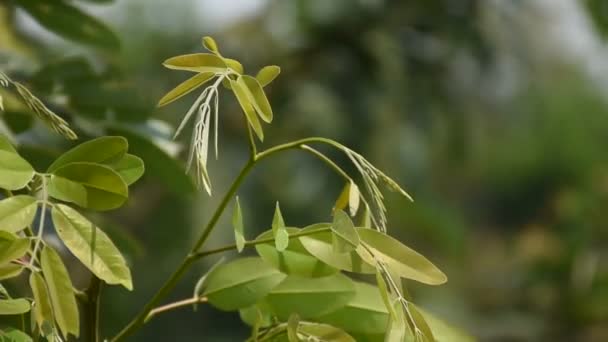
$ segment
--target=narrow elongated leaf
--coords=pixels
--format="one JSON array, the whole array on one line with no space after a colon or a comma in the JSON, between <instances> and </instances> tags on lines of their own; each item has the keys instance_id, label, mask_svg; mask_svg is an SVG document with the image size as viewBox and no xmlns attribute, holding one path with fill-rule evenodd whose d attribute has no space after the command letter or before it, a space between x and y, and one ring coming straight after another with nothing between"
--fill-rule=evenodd
<instances>
[{"instance_id":1,"label":"narrow elongated leaf","mask_svg":"<svg viewBox=\"0 0 608 342\"><path fill-rule=\"evenodd\" d=\"M277 201L276 205L272 223L272 230L275 240L275 246L278 252L282 252L288 247L289 243L289 236L287 231L285 228L285 223L280 210L279 204Z\"/></svg>"},{"instance_id":2,"label":"narrow elongated leaf","mask_svg":"<svg viewBox=\"0 0 608 342\"><path fill-rule=\"evenodd\" d=\"M136 182L143 175L145 170L144 163L142 159L134 155L130 154L125 154L123 158L116 162L107 165L120 175L121 177L128 186Z\"/></svg>"},{"instance_id":3,"label":"narrow elongated leaf","mask_svg":"<svg viewBox=\"0 0 608 342\"><path fill-rule=\"evenodd\" d=\"M52 208L52 217L57 233L68 249L93 273L99 278L110 284L120 284L129 290L132 290L132 281L130 271L123 256L106 234L83 216L73 209L65 205L57 204Z\"/></svg>"},{"instance_id":4,"label":"narrow elongated leaf","mask_svg":"<svg viewBox=\"0 0 608 342\"><path fill-rule=\"evenodd\" d=\"M60 168L70 163L79 162L85 162L101 164L111 164L123 158L128 148L128 142L124 137L116 136L105 136L99 138L93 139L78 145L64 153L51 164L47 170L48 173L53 173Z\"/></svg>"},{"instance_id":5,"label":"narrow elongated leaf","mask_svg":"<svg viewBox=\"0 0 608 342\"><path fill-rule=\"evenodd\" d=\"M67 338L68 333L78 337L79 335L79 319L78 308L73 290L73 286L66 268L57 252L47 245L42 249L40 261L44 277L47 283L49 295L55 319L63 335Z\"/></svg>"},{"instance_id":6,"label":"narrow elongated leaf","mask_svg":"<svg viewBox=\"0 0 608 342\"><path fill-rule=\"evenodd\" d=\"M266 300L272 308L277 317L282 320L287 320L292 313L297 313L304 319L311 319L318 316L332 312L346 305L355 295L355 289L352 280L340 273L329 276L320 278L307 278L295 276L289 276L269 293Z\"/></svg>"},{"instance_id":7,"label":"narrow elongated leaf","mask_svg":"<svg viewBox=\"0 0 608 342\"><path fill-rule=\"evenodd\" d=\"M358 186L351 180L349 188L349 207L350 215L354 217L356 214L358 210L360 202L360 194Z\"/></svg>"},{"instance_id":8,"label":"narrow elongated leaf","mask_svg":"<svg viewBox=\"0 0 608 342\"><path fill-rule=\"evenodd\" d=\"M282 272L291 275L298 275L304 277L321 277L330 275L339 271L336 268L332 267L317 259L309 253L298 239L292 239L286 249L282 251L278 251L273 243L269 243L259 244L255 246L257 252L264 260ZM272 230L268 230L257 237L258 240L272 238L273 234ZM285 229L290 235L300 231L296 228L289 227ZM323 226L315 227L316 229L330 226L327 225Z\"/></svg>"},{"instance_id":9,"label":"narrow elongated leaf","mask_svg":"<svg viewBox=\"0 0 608 342\"><path fill-rule=\"evenodd\" d=\"M2 230L15 233L23 229L32 223L36 213L37 207L37 202L35 198L31 196L22 195L18 195L0 201L0 230Z\"/></svg>"},{"instance_id":10,"label":"narrow elongated leaf","mask_svg":"<svg viewBox=\"0 0 608 342\"><path fill-rule=\"evenodd\" d=\"M183 70L202 73L205 72L217 73L224 72L227 66L223 59L213 54L205 53L197 53L193 54L189 54L177 56L168 59L163 62L164 66L170 69Z\"/></svg>"},{"instance_id":11,"label":"narrow elongated leaf","mask_svg":"<svg viewBox=\"0 0 608 342\"><path fill-rule=\"evenodd\" d=\"M271 83L280 73L280 67L279 67L275 65L269 65L271 66L266 66L261 69L260 70L256 76L256 78L263 87L264 87Z\"/></svg>"},{"instance_id":12,"label":"narrow elongated leaf","mask_svg":"<svg viewBox=\"0 0 608 342\"><path fill-rule=\"evenodd\" d=\"M37 22L47 29L56 33L63 37L79 42L103 48L108 48L112 49L120 47L119 41L115 34L104 24L93 17L66 2L60 1L17 0L16 4L22 8L30 15L35 18Z\"/></svg>"},{"instance_id":13,"label":"narrow elongated leaf","mask_svg":"<svg viewBox=\"0 0 608 342\"><path fill-rule=\"evenodd\" d=\"M161 107L171 103L193 91L213 78L215 74L212 72L203 72L194 76L183 82L170 91L161 98L156 107Z\"/></svg>"},{"instance_id":14,"label":"narrow elongated leaf","mask_svg":"<svg viewBox=\"0 0 608 342\"><path fill-rule=\"evenodd\" d=\"M396 303L395 308L396 317L389 317L389 321L385 337L385 341L408 342L408 340L406 340L408 337L413 338L413 336L408 329L405 319L405 314L403 308L400 303Z\"/></svg>"},{"instance_id":15,"label":"narrow elongated leaf","mask_svg":"<svg viewBox=\"0 0 608 342\"><path fill-rule=\"evenodd\" d=\"M104 165L84 162L75 162L63 166L55 170L48 185L49 195L57 199L77 204L82 207L101 211L106 210L114 209L122 206L128 197L128 189L127 185L121 176L109 167Z\"/></svg>"},{"instance_id":16,"label":"narrow elongated leaf","mask_svg":"<svg viewBox=\"0 0 608 342\"><path fill-rule=\"evenodd\" d=\"M425 257L393 238L376 230L364 228L356 228L362 242L373 252L375 258L385 263L389 270L394 274L404 278L411 279L430 285L437 285L445 283L447 279L446 275L442 272ZM371 264L375 262L366 251L359 249L358 252L359 256Z\"/></svg>"},{"instance_id":17,"label":"narrow elongated leaf","mask_svg":"<svg viewBox=\"0 0 608 342\"><path fill-rule=\"evenodd\" d=\"M16 152L0 149L0 188L8 190L18 190L24 188L33 177L35 172L31 165L26 160L19 156Z\"/></svg>"},{"instance_id":18,"label":"narrow elongated leaf","mask_svg":"<svg viewBox=\"0 0 608 342\"><path fill-rule=\"evenodd\" d=\"M352 272L370 274L375 274L376 268L365 261L354 251L347 253L336 253L333 248L332 241L332 235L331 231L326 233L321 233L300 237L299 239L304 247L309 253L325 263L331 266L341 270ZM311 230L311 228L306 228L306 230Z\"/></svg>"},{"instance_id":19,"label":"narrow elongated leaf","mask_svg":"<svg viewBox=\"0 0 608 342\"><path fill-rule=\"evenodd\" d=\"M50 298L44 278L38 272L32 272L30 275L29 282L34 298L34 305L33 310L36 323L41 331L46 335L50 331L45 331L48 326L53 324L54 321Z\"/></svg>"},{"instance_id":20,"label":"narrow elongated leaf","mask_svg":"<svg viewBox=\"0 0 608 342\"><path fill-rule=\"evenodd\" d=\"M10 299L0 300L0 315L16 315L25 313L30 311L31 305L29 301L23 298L17 299Z\"/></svg>"},{"instance_id":21,"label":"narrow elongated leaf","mask_svg":"<svg viewBox=\"0 0 608 342\"><path fill-rule=\"evenodd\" d=\"M240 253L244 249L245 243L244 231L242 214L240 206L238 197L236 197L235 203L235 207L233 213L232 220L233 230L234 228L235 239L237 247L237 251Z\"/></svg>"},{"instance_id":22,"label":"narrow elongated leaf","mask_svg":"<svg viewBox=\"0 0 608 342\"><path fill-rule=\"evenodd\" d=\"M237 83L239 83L243 88L245 90L250 102L260 117L267 123L272 122L273 116L272 109L268 100L260 84L257 79L251 76L247 75L242 75L237 79Z\"/></svg>"},{"instance_id":23,"label":"narrow elongated leaf","mask_svg":"<svg viewBox=\"0 0 608 342\"><path fill-rule=\"evenodd\" d=\"M217 55L219 55L219 50L216 42L213 38L209 36L206 36L202 38L202 45L211 52Z\"/></svg>"},{"instance_id":24,"label":"narrow elongated leaf","mask_svg":"<svg viewBox=\"0 0 608 342\"><path fill-rule=\"evenodd\" d=\"M235 81L229 79L230 85L250 125L261 142L264 138L263 130L254 108L247 94L246 90L242 84Z\"/></svg>"},{"instance_id":25,"label":"narrow elongated leaf","mask_svg":"<svg viewBox=\"0 0 608 342\"><path fill-rule=\"evenodd\" d=\"M3 280L13 278L19 276L23 270L23 266L15 264L10 263L6 263L4 264L0 264L0 280Z\"/></svg>"},{"instance_id":26,"label":"narrow elongated leaf","mask_svg":"<svg viewBox=\"0 0 608 342\"><path fill-rule=\"evenodd\" d=\"M344 210L349 203L350 182L346 183L342 191L335 202L333 210Z\"/></svg>"},{"instance_id":27,"label":"narrow elongated leaf","mask_svg":"<svg viewBox=\"0 0 608 342\"><path fill-rule=\"evenodd\" d=\"M228 311L243 308L252 305L267 294L286 277L286 276L259 258L241 258L229 263L218 266L207 278L207 286L203 293L208 299L211 304L222 310Z\"/></svg>"},{"instance_id":28,"label":"narrow elongated leaf","mask_svg":"<svg viewBox=\"0 0 608 342\"><path fill-rule=\"evenodd\" d=\"M11 233L4 231L0 231L0 264L3 264L21 257L26 253L29 248L30 244L30 240L25 238L19 238L15 235Z\"/></svg>"},{"instance_id":29,"label":"narrow elongated leaf","mask_svg":"<svg viewBox=\"0 0 608 342\"><path fill-rule=\"evenodd\" d=\"M417 328L423 336L425 341L434 342L435 340L433 333L425 318L419 310L416 305L408 301L408 309Z\"/></svg>"},{"instance_id":30,"label":"narrow elongated leaf","mask_svg":"<svg viewBox=\"0 0 608 342\"><path fill-rule=\"evenodd\" d=\"M342 210L339 209L334 212L334 219L331 228L333 233L332 240L335 253L347 253L356 249L360 241L359 237L349 216Z\"/></svg>"}]
</instances>

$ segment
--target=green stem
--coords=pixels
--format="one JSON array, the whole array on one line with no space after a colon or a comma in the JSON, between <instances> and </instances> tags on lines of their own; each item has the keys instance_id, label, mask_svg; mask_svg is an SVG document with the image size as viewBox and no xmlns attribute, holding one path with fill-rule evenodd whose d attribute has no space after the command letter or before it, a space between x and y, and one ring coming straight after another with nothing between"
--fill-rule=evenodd
<instances>
[{"instance_id":1,"label":"green stem","mask_svg":"<svg viewBox=\"0 0 608 342\"><path fill-rule=\"evenodd\" d=\"M163 306L155 308L156 309L151 310L145 319L145 322L147 322L155 316L162 313L186 306L208 302L206 297L194 297L183 300L167 304Z\"/></svg>"}]
</instances>

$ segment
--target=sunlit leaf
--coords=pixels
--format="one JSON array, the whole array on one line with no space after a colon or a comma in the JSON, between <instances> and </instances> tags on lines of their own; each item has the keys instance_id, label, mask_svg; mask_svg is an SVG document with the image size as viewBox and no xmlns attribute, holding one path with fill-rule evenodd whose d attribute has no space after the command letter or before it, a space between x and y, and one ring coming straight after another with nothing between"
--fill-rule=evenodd
<instances>
[{"instance_id":1,"label":"sunlit leaf","mask_svg":"<svg viewBox=\"0 0 608 342\"><path fill-rule=\"evenodd\" d=\"M129 290L132 290L132 283L131 274L125 260L120 252L106 234L83 216L73 209L65 205L57 204L52 208L52 217L55 228L60 238L72 253L77 258L93 273L99 278L109 284L120 284Z\"/></svg>"},{"instance_id":2,"label":"sunlit leaf","mask_svg":"<svg viewBox=\"0 0 608 342\"><path fill-rule=\"evenodd\" d=\"M213 54L205 53L197 53L193 54L189 54L177 56L168 59L163 62L164 66L170 69L191 71L201 73L205 72L218 73L224 72L227 66L223 59Z\"/></svg>"},{"instance_id":3,"label":"sunlit leaf","mask_svg":"<svg viewBox=\"0 0 608 342\"><path fill-rule=\"evenodd\" d=\"M222 310L228 311L246 307L255 303L283 280L286 276L259 258L248 257L238 259L229 263L218 266L213 272L209 274L203 294L207 297L210 303Z\"/></svg>"},{"instance_id":4,"label":"sunlit leaf","mask_svg":"<svg viewBox=\"0 0 608 342\"><path fill-rule=\"evenodd\" d=\"M25 313L30 311L31 305L29 301L23 298L17 299L3 299L5 300L0 299L0 315L16 315Z\"/></svg>"},{"instance_id":5,"label":"sunlit leaf","mask_svg":"<svg viewBox=\"0 0 608 342\"><path fill-rule=\"evenodd\" d=\"M334 211L339 209L340 210L344 210L349 203L350 187L351 182L347 183L346 183L343 189L337 199L334 205Z\"/></svg>"},{"instance_id":6,"label":"sunlit leaf","mask_svg":"<svg viewBox=\"0 0 608 342\"><path fill-rule=\"evenodd\" d=\"M142 159L134 155L130 154L125 154L123 158L113 163L107 165L120 175L121 177L128 186L136 182L144 174L145 168L144 163Z\"/></svg>"},{"instance_id":7,"label":"sunlit leaf","mask_svg":"<svg viewBox=\"0 0 608 342\"><path fill-rule=\"evenodd\" d=\"M45 333L45 334L50 332L45 331L49 324L52 325L54 321L50 298L44 278L37 272L32 272L29 278L29 282L34 298L34 304L33 308L35 321L41 331Z\"/></svg>"},{"instance_id":8,"label":"sunlit leaf","mask_svg":"<svg viewBox=\"0 0 608 342\"><path fill-rule=\"evenodd\" d=\"M248 121L250 125L256 134L260 141L264 141L264 135L262 127L255 110L248 96L245 88L242 84L235 81L229 79L230 84L233 91Z\"/></svg>"},{"instance_id":9,"label":"sunlit leaf","mask_svg":"<svg viewBox=\"0 0 608 342\"><path fill-rule=\"evenodd\" d=\"M272 122L273 116L272 109L262 87L255 77L247 75L242 75L237 79L237 83L241 85L248 97L250 102L260 117L267 123Z\"/></svg>"},{"instance_id":10,"label":"sunlit leaf","mask_svg":"<svg viewBox=\"0 0 608 342\"><path fill-rule=\"evenodd\" d=\"M417 306L410 302L408 304L408 309L416 326L420 331L423 335L426 341L434 342L435 340L433 333L425 318L422 314L418 309Z\"/></svg>"},{"instance_id":11,"label":"sunlit leaf","mask_svg":"<svg viewBox=\"0 0 608 342\"><path fill-rule=\"evenodd\" d=\"M35 172L31 165L14 151L8 151L5 149L0 149L0 188L11 190L18 190L25 187L33 177Z\"/></svg>"},{"instance_id":12,"label":"sunlit leaf","mask_svg":"<svg viewBox=\"0 0 608 342\"><path fill-rule=\"evenodd\" d=\"M2 230L15 233L23 229L32 223L36 213L37 207L37 203L35 197L24 195L18 195L16 196L10 197L0 201L0 230Z\"/></svg>"},{"instance_id":13,"label":"sunlit leaf","mask_svg":"<svg viewBox=\"0 0 608 342\"><path fill-rule=\"evenodd\" d=\"M205 48L211 52L215 53L213 54L219 55L219 50L216 42L213 38L209 36L206 36L202 38L202 43Z\"/></svg>"},{"instance_id":14,"label":"sunlit leaf","mask_svg":"<svg viewBox=\"0 0 608 342\"><path fill-rule=\"evenodd\" d=\"M52 173L64 166L70 163L77 162L85 162L101 164L111 164L123 158L128 148L128 142L124 137L116 136L103 136L80 144L69 150L56 159L47 170L47 172Z\"/></svg>"},{"instance_id":15,"label":"sunlit leaf","mask_svg":"<svg viewBox=\"0 0 608 342\"><path fill-rule=\"evenodd\" d=\"M240 206L238 197L236 197L234 211L233 209L232 223L234 231L237 250L240 253L244 249L245 243L244 231L242 214Z\"/></svg>"},{"instance_id":16,"label":"sunlit leaf","mask_svg":"<svg viewBox=\"0 0 608 342\"><path fill-rule=\"evenodd\" d=\"M262 87L264 87L271 83L280 73L280 67L279 67L275 65L269 65L271 66L266 66L261 69L256 76L257 81L258 80Z\"/></svg>"},{"instance_id":17,"label":"sunlit leaf","mask_svg":"<svg viewBox=\"0 0 608 342\"><path fill-rule=\"evenodd\" d=\"M359 237L349 216L342 210L339 209L334 211L334 219L331 228L333 233L332 240L333 248L336 253L347 253L356 249L360 241Z\"/></svg>"},{"instance_id":18,"label":"sunlit leaf","mask_svg":"<svg viewBox=\"0 0 608 342\"><path fill-rule=\"evenodd\" d=\"M395 317L389 317L388 326L386 330L385 341L408 342L406 339L408 336L408 326L404 318L405 312L404 314L403 308L400 303L396 303L394 311L395 311L396 315Z\"/></svg>"},{"instance_id":19,"label":"sunlit leaf","mask_svg":"<svg viewBox=\"0 0 608 342\"><path fill-rule=\"evenodd\" d=\"M57 252L47 245L42 249L40 263L44 277L47 283L49 295L55 319L63 335L67 338L68 333L78 337L80 328L78 308L73 290L73 286L66 268Z\"/></svg>"},{"instance_id":20,"label":"sunlit leaf","mask_svg":"<svg viewBox=\"0 0 608 342\"><path fill-rule=\"evenodd\" d=\"M20 238L13 234L5 231L0 231L0 264L3 264L21 257L26 253L29 248L30 244L30 240L26 238Z\"/></svg>"},{"instance_id":21,"label":"sunlit leaf","mask_svg":"<svg viewBox=\"0 0 608 342\"><path fill-rule=\"evenodd\" d=\"M160 99L157 105L159 107L161 107L171 103L193 91L213 78L215 74L212 72L203 72L194 76L183 82L167 93Z\"/></svg>"},{"instance_id":22,"label":"sunlit leaf","mask_svg":"<svg viewBox=\"0 0 608 342\"><path fill-rule=\"evenodd\" d=\"M358 186L351 179L349 189L349 208L350 214L351 216L355 216L358 210L360 202L360 194Z\"/></svg>"},{"instance_id":23,"label":"sunlit leaf","mask_svg":"<svg viewBox=\"0 0 608 342\"><path fill-rule=\"evenodd\" d=\"M244 72L244 69L241 63L238 61L234 59L226 58L224 58L224 60L228 67L229 67L238 73L241 74Z\"/></svg>"}]
</instances>

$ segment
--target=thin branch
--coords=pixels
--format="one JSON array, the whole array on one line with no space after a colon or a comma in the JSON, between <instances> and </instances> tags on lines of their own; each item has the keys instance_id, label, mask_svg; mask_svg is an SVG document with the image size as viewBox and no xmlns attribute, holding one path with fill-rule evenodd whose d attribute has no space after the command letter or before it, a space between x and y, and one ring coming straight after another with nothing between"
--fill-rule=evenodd
<instances>
[{"instance_id":1,"label":"thin branch","mask_svg":"<svg viewBox=\"0 0 608 342\"><path fill-rule=\"evenodd\" d=\"M146 317L144 321L146 323L155 316L159 314L173 310L179 308L196 304L204 303L208 302L206 297L194 297L183 300L167 304L156 308L150 311Z\"/></svg>"},{"instance_id":2,"label":"thin branch","mask_svg":"<svg viewBox=\"0 0 608 342\"><path fill-rule=\"evenodd\" d=\"M100 298L102 285L101 280L94 275L92 275L90 284L85 293L87 300L85 304L85 318L87 322L87 329L88 337L87 341L94 342L99 342L100 316Z\"/></svg>"}]
</instances>

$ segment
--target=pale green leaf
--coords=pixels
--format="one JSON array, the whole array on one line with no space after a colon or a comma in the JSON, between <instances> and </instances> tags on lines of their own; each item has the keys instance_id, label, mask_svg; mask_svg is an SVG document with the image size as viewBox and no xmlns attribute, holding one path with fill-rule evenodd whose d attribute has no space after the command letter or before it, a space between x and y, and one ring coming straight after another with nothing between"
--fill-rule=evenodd
<instances>
[{"instance_id":1,"label":"pale green leaf","mask_svg":"<svg viewBox=\"0 0 608 342\"><path fill-rule=\"evenodd\" d=\"M161 107L171 103L193 91L213 78L215 74L212 72L203 72L194 76L183 82L164 95L158 102L157 107Z\"/></svg>"},{"instance_id":2,"label":"pale green leaf","mask_svg":"<svg viewBox=\"0 0 608 342\"><path fill-rule=\"evenodd\" d=\"M224 61L227 65L229 67L239 74L242 74L244 71L244 69L241 63L238 61L234 59L226 58L224 58Z\"/></svg>"},{"instance_id":3,"label":"pale green leaf","mask_svg":"<svg viewBox=\"0 0 608 342\"><path fill-rule=\"evenodd\" d=\"M266 66L261 69L256 76L256 78L263 87L267 86L269 84L280 74L280 67L279 67L275 65L269 65L271 66Z\"/></svg>"},{"instance_id":4,"label":"pale green leaf","mask_svg":"<svg viewBox=\"0 0 608 342\"><path fill-rule=\"evenodd\" d=\"M405 342L408 337L408 326L405 319L403 308L400 303L396 303L395 308L396 318L389 317L387 331L386 329L385 341Z\"/></svg>"},{"instance_id":5,"label":"pale green leaf","mask_svg":"<svg viewBox=\"0 0 608 342\"><path fill-rule=\"evenodd\" d=\"M376 281L380 295L385 306L389 313L391 319L397 319L397 314L394 309L393 301L383 274L379 266L376 273Z\"/></svg>"},{"instance_id":6,"label":"pale green leaf","mask_svg":"<svg viewBox=\"0 0 608 342\"><path fill-rule=\"evenodd\" d=\"M273 114L272 109L262 87L255 77L247 75L242 75L237 78L237 83L241 85L245 91L247 95L250 102L260 117L267 123L272 122L273 118Z\"/></svg>"},{"instance_id":7,"label":"pale green leaf","mask_svg":"<svg viewBox=\"0 0 608 342\"><path fill-rule=\"evenodd\" d=\"M5 342L32 342L32 338L28 335L22 331L9 327L4 328L4 326L0 331L0 341Z\"/></svg>"},{"instance_id":8,"label":"pale green leaf","mask_svg":"<svg viewBox=\"0 0 608 342\"><path fill-rule=\"evenodd\" d=\"M289 318L288 320L287 327L287 331L288 341L291 342L300 342L300 340L298 336L298 326L300 322L300 321L299 317L297 313L292 313Z\"/></svg>"},{"instance_id":9,"label":"pale green leaf","mask_svg":"<svg viewBox=\"0 0 608 342\"><path fill-rule=\"evenodd\" d=\"M286 276L259 258L247 257L249 258L241 258L229 263L218 266L208 277L206 283L206 287L203 294L207 297L210 303L222 310L228 311L246 307L256 303L259 299L263 297L282 281Z\"/></svg>"},{"instance_id":10,"label":"pale green leaf","mask_svg":"<svg viewBox=\"0 0 608 342\"><path fill-rule=\"evenodd\" d=\"M19 238L15 235L11 233L4 231L0 231L0 264L3 264L19 258L25 255L29 248L30 244L30 240L26 238Z\"/></svg>"},{"instance_id":11,"label":"pale green leaf","mask_svg":"<svg viewBox=\"0 0 608 342\"><path fill-rule=\"evenodd\" d=\"M348 182L350 183L346 183L342 191L335 202L333 210L342 210L346 208L346 207L349 203L350 185L352 183Z\"/></svg>"},{"instance_id":12,"label":"pale green leaf","mask_svg":"<svg viewBox=\"0 0 608 342\"><path fill-rule=\"evenodd\" d=\"M53 173L60 168L70 163L77 162L85 162L101 164L110 164L123 158L128 148L128 142L124 137L116 136L104 136L83 143L76 146L64 153L51 164L47 170L48 173Z\"/></svg>"},{"instance_id":13,"label":"pale green leaf","mask_svg":"<svg viewBox=\"0 0 608 342\"><path fill-rule=\"evenodd\" d=\"M14 151L8 151L5 149L0 149L0 188L8 190L18 190L25 187L33 177L35 172L31 165Z\"/></svg>"},{"instance_id":14,"label":"pale green leaf","mask_svg":"<svg viewBox=\"0 0 608 342\"><path fill-rule=\"evenodd\" d=\"M4 264L0 264L0 280L3 280L13 278L19 276L23 270L23 266L15 264L10 263L6 263Z\"/></svg>"},{"instance_id":15,"label":"pale green leaf","mask_svg":"<svg viewBox=\"0 0 608 342\"><path fill-rule=\"evenodd\" d=\"M281 213L279 204L277 201L276 205L272 223L272 229L275 240L275 246L278 252L282 252L288 247L289 243L289 236L287 231L285 228L285 223Z\"/></svg>"},{"instance_id":16,"label":"pale green leaf","mask_svg":"<svg viewBox=\"0 0 608 342\"><path fill-rule=\"evenodd\" d=\"M30 311L31 305L29 301L23 298L17 299L10 299L0 300L0 315L16 315L25 313Z\"/></svg>"},{"instance_id":17,"label":"pale green leaf","mask_svg":"<svg viewBox=\"0 0 608 342\"><path fill-rule=\"evenodd\" d=\"M243 222L242 214L238 197L236 197L235 203L235 207L233 211L232 222L233 227L235 236L235 240L238 252L241 253L245 246L245 242Z\"/></svg>"},{"instance_id":18,"label":"pale green leaf","mask_svg":"<svg viewBox=\"0 0 608 342\"><path fill-rule=\"evenodd\" d=\"M252 327L256 325L256 324L260 327L267 327L273 324L272 310L263 299L256 304L239 310L239 315L242 321Z\"/></svg>"},{"instance_id":19,"label":"pale green leaf","mask_svg":"<svg viewBox=\"0 0 608 342\"><path fill-rule=\"evenodd\" d=\"M260 141L264 141L264 135L262 127L255 110L248 96L245 88L242 84L235 81L229 79L230 85L250 125L256 134Z\"/></svg>"},{"instance_id":20,"label":"pale green leaf","mask_svg":"<svg viewBox=\"0 0 608 342\"><path fill-rule=\"evenodd\" d=\"M213 54L205 53L197 53L193 54L189 54L177 56L168 59L163 62L164 66L170 69L179 70L183 70L201 73L205 72L218 73L224 72L226 70L227 66L223 59Z\"/></svg>"},{"instance_id":21,"label":"pale green leaf","mask_svg":"<svg viewBox=\"0 0 608 342\"><path fill-rule=\"evenodd\" d=\"M350 215L354 217L356 214L358 210L360 202L360 194L358 186L351 179L349 189L349 207Z\"/></svg>"},{"instance_id":22,"label":"pale green leaf","mask_svg":"<svg viewBox=\"0 0 608 342\"><path fill-rule=\"evenodd\" d=\"M120 284L129 290L132 290L132 283L131 274L125 260L120 252L106 234L83 216L73 209L65 205L57 204L52 208L52 217L55 228L60 238L71 252L93 273L99 278L109 284Z\"/></svg>"},{"instance_id":23,"label":"pale green leaf","mask_svg":"<svg viewBox=\"0 0 608 342\"><path fill-rule=\"evenodd\" d=\"M422 333L424 341L434 342L435 340L433 333L425 318L419 310L416 305L408 301L408 309L417 328Z\"/></svg>"},{"instance_id":24,"label":"pale green leaf","mask_svg":"<svg viewBox=\"0 0 608 342\"><path fill-rule=\"evenodd\" d=\"M78 308L73 290L73 286L66 268L57 252L47 245L42 249L40 263L44 277L47 283L49 295L55 319L63 335L67 338L68 333L78 337L80 328Z\"/></svg>"},{"instance_id":25,"label":"pale green leaf","mask_svg":"<svg viewBox=\"0 0 608 342\"><path fill-rule=\"evenodd\" d=\"M330 325L306 322L302 322L299 326L298 333L308 339L313 341L336 342L357 342L354 338L344 331Z\"/></svg>"},{"instance_id":26,"label":"pale green leaf","mask_svg":"<svg viewBox=\"0 0 608 342\"><path fill-rule=\"evenodd\" d=\"M332 240L334 251L337 253L347 253L356 249L360 242L359 235L358 235L350 218L344 211L338 209L334 211L334 219L331 228L333 233Z\"/></svg>"},{"instance_id":27,"label":"pale green leaf","mask_svg":"<svg viewBox=\"0 0 608 342\"><path fill-rule=\"evenodd\" d=\"M37 207L37 202L34 197L25 195L18 195L16 196L10 197L0 201L0 230L2 230L15 233L23 229L32 223L36 213Z\"/></svg>"},{"instance_id":28,"label":"pale green leaf","mask_svg":"<svg viewBox=\"0 0 608 342\"><path fill-rule=\"evenodd\" d=\"M216 42L213 38L209 36L206 36L202 38L202 44L205 48L211 52L212 52L217 55L219 55L219 51L218 46Z\"/></svg>"},{"instance_id":29,"label":"pale green leaf","mask_svg":"<svg viewBox=\"0 0 608 342\"><path fill-rule=\"evenodd\" d=\"M205 288L207 283L208 275L212 273L217 267L223 263L225 258L221 257L218 261L213 264L199 279L195 285L193 293L193 298L200 298L202 295L202 293ZM194 303L193 306L193 310L196 311L198 307L198 303Z\"/></svg>"},{"instance_id":30,"label":"pale green leaf","mask_svg":"<svg viewBox=\"0 0 608 342\"><path fill-rule=\"evenodd\" d=\"M33 312L36 323L41 331L45 333L50 333L45 329L50 325L52 325L54 321L53 314L48 291L44 278L38 272L32 272L30 275L29 282L34 298Z\"/></svg>"},{"instance_id":31,"label":"pale green leaf","mask_svg":"<svg viewBox=\"0 0 608 342\"><path fill-rule=\"evenodd\" d=\"M142 159L134 155L130 154L125 154L123 158L111 164L107 165L120 175L121 177L127 185L131 185L143 176L145 170L144 163Z\"/></svg>"}]
</instances>

